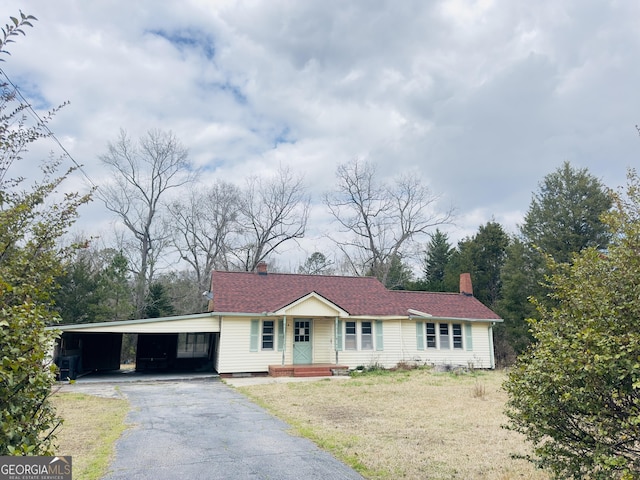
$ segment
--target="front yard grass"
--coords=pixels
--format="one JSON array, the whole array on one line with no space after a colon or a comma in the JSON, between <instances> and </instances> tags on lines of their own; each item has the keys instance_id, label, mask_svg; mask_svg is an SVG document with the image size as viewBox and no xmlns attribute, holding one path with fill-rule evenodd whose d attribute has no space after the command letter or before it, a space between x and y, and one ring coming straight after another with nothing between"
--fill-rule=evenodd
<instances>
[{"instance_id":1,"label":"front yard grass","mask_svg":"<svg viewBox=\"0 0 640 480\"><path fill-rule=\"evenodd\" d=\"M115 442L126 428L125 418L129 409L129 404L126 400L114 398L106 398L76 393L56 393L51 397L58 414L64 421L57 433L57 455L72 455L73 480L95 480L100 478L105 474L114 451Z\"/></svg>"},{"instance_id":2,"label":"front yard grass","mask_svg":"<svg viewBox=\"0 0 640 480\"><path fill-rule=\"evenodd\" d=\"M370 479L486 479L509 480L514 479L547 480L548 476L524 460L514 459L512 454L528 454L528 446L519 434L501 428L507 419L502 413L507 397L501 386L506 376L500 371L477 372L464 374L440 373L419 369L407 371L368 373L343 381L326 380L296 383L273 383L243 387L239 390L293 427L297 434L307 437Z\"/></svg>"}]
</instances>

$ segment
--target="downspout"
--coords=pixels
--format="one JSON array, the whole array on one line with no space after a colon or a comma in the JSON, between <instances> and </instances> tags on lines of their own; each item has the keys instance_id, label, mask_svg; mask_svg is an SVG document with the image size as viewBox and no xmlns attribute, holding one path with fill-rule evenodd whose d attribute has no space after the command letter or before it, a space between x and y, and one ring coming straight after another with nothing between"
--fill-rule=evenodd
<instances>
[{"instance_id":1,"label":"downspout","mask_svg":"<svg viewBox=\"0 0 640 480\"><path fill-rule=\"evenodd\" d=\"M495 357L494 353L493 334L493 328L494 322L493 322L489 324L488 333L489 337L490 357L490 367L492 370L495 369Z\"/></svg>"},{"instance_id":2,"label":"downspout","mask_svg":"<svg viewBox=\"0 0 640 480\"><path fill-rule=\"evenodd\" d=\"M286 333L287 329L287 322L286 315L284 315L283 318L283 335L282 356L282 366L286 365L285 364L286 345L287 341Z\"/></svg>"}]
</instances>

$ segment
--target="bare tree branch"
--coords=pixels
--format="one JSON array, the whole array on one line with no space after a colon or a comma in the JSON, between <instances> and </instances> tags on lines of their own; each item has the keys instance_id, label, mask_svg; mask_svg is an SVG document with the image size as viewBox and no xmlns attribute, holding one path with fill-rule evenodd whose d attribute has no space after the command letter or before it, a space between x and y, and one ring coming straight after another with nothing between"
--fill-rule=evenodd
<instances>
[{"instance_id":1,"label":"bare tree branch","mask_svg":"<svg viewBox=\"0 0 640 480\"><path fill-rule=\"evenodd\" d=\"M100 156L100 160L110 169L114 176L113 182L99 189L98 196L104 201L106 208L117 215L135 239L136 255L129 255L138 259L132 265L136 279L135 303L138 316L143 314L147 287L153 280L157 261L161 253L169 243L170 235L163 221L163 210L161 202L170 190L185 185L193 180L194 175L187 151L172 132L150 130L134 144L125 131L121 130L117 141L108 143L107 152Z\"/></svg>"},{"instance_id":2,"label":"bare tree branch","mask_svg":"<svg viewBox=\"0 0 640 480\"><path fill-rule=\"evenodd\" d=\"M336 190L325 195L324 202L340 227L340 231L349 235L348 239L333 239L345 256L354 273L358 275L374 275L385 284L393 259L404 256L408 248L417 237L428 233L431 228L451 221L453 213L452 208L442 213L436 210L438 199L416 176L407 175L398 177L391 185L377 182L375 168L371 163L355 160L338 167Z\"/></svg>"},{"instance_id":3,"label":"bare tree branch","mask_svg":"<svg viewBox=\"0 0 640 480\"><path fill-rule=\"evenodd\" d=\"M186 261L194 271L200 288L209 289L209 275L214 268L229 269L229 253L234 247L232 241L238 229L237 223L239 206L241 195L239 188L229 183L220 182L205 190L194 190L186 200L176 201L170 205L169 210L174 222L174 245L178 251L182 260Z\"/></svg>"},{"instance_id":4,"label":"bare tree branch","mask_svg":"<svg viewBox=\"0 0 640 480\"><path fill-rule=\"evenodd\" d=\"M262 261L286 242L304 237L308 215L309 199L305 192L305 188L302 177L294 177L289 168L280 167L274 178L268 180L264 180L253 177L248 179L246 188L243 194L239 212L240 238L240 246L233 253L239 268L248 271L254 270L258 263Z\"/></svg>"}]
</instances>

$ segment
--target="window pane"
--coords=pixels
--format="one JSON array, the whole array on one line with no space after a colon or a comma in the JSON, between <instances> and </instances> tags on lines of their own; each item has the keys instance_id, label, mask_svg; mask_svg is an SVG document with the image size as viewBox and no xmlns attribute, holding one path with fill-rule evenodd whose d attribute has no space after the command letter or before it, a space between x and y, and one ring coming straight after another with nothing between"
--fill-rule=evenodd
<instances>
[{"instance_id":1,"label":"window pane","mask_svg":"<svg viewBox=\"0 0 640 480\"><path fill-rule=\"evenodd\" d=\"M274 321L263 321L262 350L273 350L274 346Z\"/></svg>"},{"instance_id":2,"label":"window pane","mask_svg":"<svg viewBox=\"0 0 640 480\"><path fill-rule=\"evenodd\" d=\"M296 320L294 324L294 342L310 342L310 328L311 322L307 320Z\"/></svg>"},{"instance_id":3,"label":"window pane","mask_svg":"<svg viewBox=\"0 0 640 480\"><path fill-rule=\"evenodd\" d=\"M427 323L426 326L426 332L427 348L435 348L437 347L436 340L436 332L435 323Z\"/></svg>"},{"instance_id":4,"label":"window pane","mask_svg":"<svg viewBox=\"0 0 640 480\"><path fill-rule=\"evenodd\" d=\"M448 349L450 348L449 339L449 325L447 324L439 324L440 336L440 348L443 349Z\"/></svg>"},{"instance_id":5,"label":"window pane","mask_svg":"<svg viewBox=\"0 0 640 480\"><path fill-rule=\"evenodd\" d=\"M372 329L372 322L361 322L361 350L373 350Z\"/></svg>"},{"instance_id":6,"label":"window pane","mask_svg":"<svg viewBox=\"0 0 640 480\"><path fill-rule=\"evenodd\" d=\"M453 339L453 348L456 349L461 349L463 348L462 337L462 331L461 324L454 324L452 325Z\"/></svg>"},{"instance_id":7,"label":"window pane","mask_svg":"<svg viewBox=\"0 0 640 480\"><path fill-rule=\"evenodd\" d=\"M177 353L176 358L184 358L207 357L209 349L210 334L206 333L179 333L178 338Z\"/></svg>"},{"instance_id":8,"label":"window pane","mask_svg":"<svg viewBox=\"0 0 640 480\"><path fill-rule=\"evenodd\" d=\"M356 322L345 322L345 350L357 350L356 326Z\"/></svg>"}]
</instances>

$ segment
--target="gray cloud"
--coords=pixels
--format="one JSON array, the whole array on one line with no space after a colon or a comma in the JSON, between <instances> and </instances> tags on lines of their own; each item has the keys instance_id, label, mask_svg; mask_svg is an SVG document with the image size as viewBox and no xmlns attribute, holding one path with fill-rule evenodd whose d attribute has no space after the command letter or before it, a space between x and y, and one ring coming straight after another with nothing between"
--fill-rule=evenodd
<instances>
[{"instance_id":1,"label":"gray cloud","mask_svg":"<svg viewBox=\"0 0 640 480\"><path fill-rule=\"evenodd\" d=\"M103 173L97 157L121 127L136 135L155 127L173 130L188 148L194 161L204 169L202 180L241 180L248 175L272 172L280 164L290 165L307 176L315 202L332 186L336 165L357 157L377 162L379 172L388 177L408 171L418 172L431 188L459 207L458 226L451 229L453 238L474 233L478 226L494 217L511 230L519 222L539 181L566 160L588 169L613 187L623 184L627 167L635 164L639 145L634 125L639 122L640 36L635 24L640 8L631 2L587 2L564 0L513 2L506 0L302 2L286 1L96 2L35 0L27 6L17 0L8 0L6 15L16 14L20 8L40 19L11 49L13 54L1 66L38 107L48 107L68 99L72 103L57 116L51 127L97 184ZM319 205L314 207L308 248L316 248L327 219ZM90 218L82 220L86 231L100 214L94 204Z\"/></svg>"}]
</instances>

